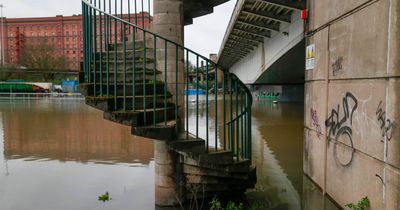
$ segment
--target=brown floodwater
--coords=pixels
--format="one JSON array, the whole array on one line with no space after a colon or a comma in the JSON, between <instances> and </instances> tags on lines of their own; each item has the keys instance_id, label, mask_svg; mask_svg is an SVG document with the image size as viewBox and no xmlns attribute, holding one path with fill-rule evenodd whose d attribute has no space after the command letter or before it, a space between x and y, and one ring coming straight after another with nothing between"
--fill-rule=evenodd
<instances>
[{"instance_id":1,"label":"brown floodwater","mask_svg":"<svg viewBox=\"0 0 400 210\"><path fill-rule=\"evenodd\" d=\"M20 100L0 99L0 210L77 210L106 209L119 210L126 209L139 210L156 209L154 205L154 181L153 142L149 140L131 135L129 127L104 120L101 112L85 105L82 99L47 99L36 100ZM254 102L252 122L253 144L253 162L257 167L257 187L245 194L250 202L258 203L260 209L305 210L332 210L337 208L303 175L302 164L303 138L303 104L273 104L269 102ZM204 133L206 113L204 103L199 100L199 134ZM196 122L196 102L189 106L190 126ZM112 200L104 203L97 200L98 196L108 191ZM214 118L209 118L210 143L214 138ZM214 106L209 106L209 114L215 116ZM222 106L218 106L218 118L222 117ZM195 127L189 127L190 131L195 132Z\"/></svg>"}]
</instances>

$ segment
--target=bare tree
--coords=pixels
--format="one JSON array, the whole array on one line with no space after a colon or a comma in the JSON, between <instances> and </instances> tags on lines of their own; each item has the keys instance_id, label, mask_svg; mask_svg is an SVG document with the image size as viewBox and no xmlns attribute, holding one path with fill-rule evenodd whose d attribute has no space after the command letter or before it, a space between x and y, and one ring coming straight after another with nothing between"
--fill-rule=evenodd
<instances>
[{"instance_id":1,"label":"bare tree","mask_svg":"<svg viewBox=\"0 0 400 210\"><path fill-rule=\"evenodd\" d=\"M20 64L28 68L46 71L51 71L62 70L66 69L67 65L67 58L64 56L60 56L56 55L54 48L51 44L49 44L42 42L44 43L32 44L28 44L23 47L21 54Z\"/></svg>"}]
</instances>

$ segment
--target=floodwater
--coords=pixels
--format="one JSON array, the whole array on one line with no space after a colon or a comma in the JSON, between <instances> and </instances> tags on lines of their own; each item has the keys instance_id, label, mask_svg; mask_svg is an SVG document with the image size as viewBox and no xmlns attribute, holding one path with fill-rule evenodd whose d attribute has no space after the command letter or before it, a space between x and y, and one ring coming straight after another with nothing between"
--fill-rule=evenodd
<instances>
[{"instance_id":1,"label":"floodwater","mask_svg":"<svg viewBox=\"0 0 400 210\"><path fill-rule=\"evenodd\" d=\"M104 120L101 112L85 105L83 100L75 99L56 99L20 100L0 99L0 210L73 210L110 209L154 210L154 178L153 141L131 135L129 127ZM269 102L255 102L252 121L253 145L253 162L257 167L257 187L246 194L249 201L259 203L260 209L289 210L333 210L337 208L303 175L302 168L303 130L303 104L273 104ZM196 120L196 102L190 106L190 125ZM203 123L205 117L205 106L199 101L199 119ZM104 203L96 199L107 191L112 200ZM214 137L214 123L210 117L210 142ZM214 108L210 105L210 116L215 114ZM203 132L206 127L202 123L198 131ZM222 110L218 110L218 117Z\"/></svg>"}]
</instances>

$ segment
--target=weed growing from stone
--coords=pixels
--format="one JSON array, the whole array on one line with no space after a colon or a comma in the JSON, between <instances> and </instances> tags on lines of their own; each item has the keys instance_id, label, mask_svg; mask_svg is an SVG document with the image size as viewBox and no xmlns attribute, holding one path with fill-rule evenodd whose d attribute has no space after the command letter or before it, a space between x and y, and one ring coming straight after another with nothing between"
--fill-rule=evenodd
<instances>
[{"instance_id":1,"label":"weed growing from stone","mask_svg":"<svg viewBox=\"0 0 400 210\"><path fill-rule=\"evenodd\" d=\"M368 206L369 208L370 206L370 202L368 198L369 197L365 197L363 198L356 204L350 203L345 205L345 207L346 207L353 210L366 210Z\"/></svg>"}]
</instances>

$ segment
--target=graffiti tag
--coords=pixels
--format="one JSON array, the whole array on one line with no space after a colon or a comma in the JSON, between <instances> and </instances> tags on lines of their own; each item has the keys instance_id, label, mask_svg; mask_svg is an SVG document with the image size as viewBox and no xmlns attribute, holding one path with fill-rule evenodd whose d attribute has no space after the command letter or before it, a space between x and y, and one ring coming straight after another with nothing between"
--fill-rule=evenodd
<instances>
[{"instance_id":1,"label":"graffiti tag","mask_svg":"<svg viewBox=\"0 0 400 210\"><path fill-rule=\"evenodd\" d=\"M382 136L384 139L386 135L386 137L389 142L392 138L393 132L394 131L396 127L395 123L391 121L392 120L386 118L386 111L383 110L382 105L382 101L380 101L379 105L378 105L376 113L377 119L380 124L380 128L382 132ZM382 142L384 141L382 140L381 140Z\"/></svg>"},{"instance_id":2,"label":"graffiti tag","mask_svg":"<svg viewBox=\"0 0 400 210\"><path fill-rule=\"evenodd\" d=\"M353 115L358 106L358 101L355 96L351 92L347 92L343 98L342 103L343 113L343 117L340 117L340 105L338 104L336 109L332 109L331 113L329 117L325 122L326 127L329 129L328 134L328 139L332 138L336 140L334 147L334 154L339 163L343 166L348 166L352 161L355 149L354 148L352 137L352 123ZM337 152L337 142L342 142L347 141L345 140L349 141L351 149L351 154L346 158L339 158Z\"/></svg>"},{"instance_id":3,"label":"graffiti tag","mask_svg":"<svg viewBox=\"0 0 400 210\"><path fill-rule=\"evenodd\" d=\"M332 65L333 72L333 76L335 76L337 72L341 70L342 69L342 65L343 61L344 60L342 56L340 56Z\"/></svg>"},{"instance_id":4,"label":"graffiti tag","mask_svg":"<svg viewBox=\"0 0 400 210\"><path fill-rule=\"evenodd\" d=\"M339 118L340 110L340 106L338 103L337 108L338 109L332 109L330 117L325 121L325 125L329 128L328 136L335 136L341 130L346 129L350 129L352 128L348 127L352 125L352 120L354 112L357 108L358 106L358 102L354 95L351 93L347 92L344 98L343 99L342 103L344 115L340 120Z\"/></svg>"},{"instance_id":5,"label":"graffiti tag","mask_svg":"<svg viewBox=\"0 0 400 210\"><path fill-rule=\"evenodd\" d=\"M317 134L318 139L320 139L320 136L322 136L322 130L318 120L317 111L312 108L311 109L311 115L312 125L316 128Z\"/></svg>"}]
</instances>

